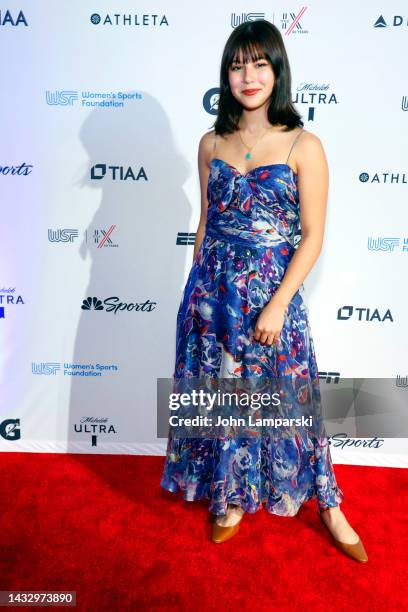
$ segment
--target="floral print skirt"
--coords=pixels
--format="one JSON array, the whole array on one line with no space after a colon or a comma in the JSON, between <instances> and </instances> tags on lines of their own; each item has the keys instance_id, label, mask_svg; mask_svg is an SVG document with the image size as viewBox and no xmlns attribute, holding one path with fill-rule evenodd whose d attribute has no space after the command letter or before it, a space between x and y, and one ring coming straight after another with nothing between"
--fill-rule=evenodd
<instances>
[{"instance_id":1,"label":"floral print skirt","mask_svg":"<svg viewBox=\"0 0 408 612\"><path fill-rule=\"evenodd\" d=\"M246 244L221 240L207 233L197 254L184 289L177 317L175 379L186 377L269 377L302 380L312 392L313 414L321 415L319 379L307 308L303 298L303 286L296 292L287 309L279 341L272 346L262 345L253 336L258 315L273 295L293 254L293 248L288 242L274 247L252 248ZM336 481L330 453L330 447L324 426L321 420L315 431L297 430L293 436L281 436L274 428L253 439L236 436L221 438L180 438L169 436L160 487L172 492L182 491L184 500L209 499L209 512L217 515L225 515L229 503L239 505L245 512L254 513L263 506L268 512L283 516L294 516L305 501L315 497L321 510L340 504L344 496Z\"/></svg>"}]
</instances>

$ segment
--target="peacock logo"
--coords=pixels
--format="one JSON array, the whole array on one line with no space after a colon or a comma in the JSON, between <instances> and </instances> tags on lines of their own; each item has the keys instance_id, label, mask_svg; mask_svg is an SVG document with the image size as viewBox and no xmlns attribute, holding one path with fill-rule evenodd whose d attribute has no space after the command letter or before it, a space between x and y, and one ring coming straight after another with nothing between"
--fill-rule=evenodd
<instances>
[{"instance_id":1,"label":"peacock logo","mask_svg":"<svg viewBox=\"0 0 408 612\"><path fill-rule=\"evenodd\" d=\"M86 310L104 310L104 307L101 300L99 298L95 297L89 297L85 299L84 299L81 306L81 309Z\"/></svg>"}]
</instances>

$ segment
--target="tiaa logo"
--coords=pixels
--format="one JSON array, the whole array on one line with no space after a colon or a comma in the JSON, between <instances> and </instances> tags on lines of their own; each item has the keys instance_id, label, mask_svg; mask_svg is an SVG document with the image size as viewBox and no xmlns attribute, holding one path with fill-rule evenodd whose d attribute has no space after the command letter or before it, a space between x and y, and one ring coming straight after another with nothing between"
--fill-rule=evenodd
<instances>
[{"instance_id":1,"label":"tiaa logo","mask_svg":"<svg viewBox=\"0 0 408 612\"><path fill-rule=\"evenodd\" d=\"M24 13L20 10L20 11L17 17L13 17L9 10L3 11L0 10L0 25L3 26L9 25L13 26L17 26L21 24L28 26Z\"/></svg>"}]
</instances>

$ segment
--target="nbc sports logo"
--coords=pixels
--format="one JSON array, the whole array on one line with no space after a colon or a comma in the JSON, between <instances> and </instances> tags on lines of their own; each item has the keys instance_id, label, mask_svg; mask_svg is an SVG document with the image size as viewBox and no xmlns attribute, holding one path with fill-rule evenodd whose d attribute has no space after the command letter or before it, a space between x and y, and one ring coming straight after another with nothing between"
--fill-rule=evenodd
<instances>
[{"instance_id":1,"label":"nbc sports logo","mask_svg":"<svg viewBox=\"0 0 408 612\"><path fill-rule=\"evenodd\" d=\"M96 297L89 297L85 299L84 299L81 306L81 309L86 310L104 310L104 307L101 300Z\"/></svg>"}]
</instances>

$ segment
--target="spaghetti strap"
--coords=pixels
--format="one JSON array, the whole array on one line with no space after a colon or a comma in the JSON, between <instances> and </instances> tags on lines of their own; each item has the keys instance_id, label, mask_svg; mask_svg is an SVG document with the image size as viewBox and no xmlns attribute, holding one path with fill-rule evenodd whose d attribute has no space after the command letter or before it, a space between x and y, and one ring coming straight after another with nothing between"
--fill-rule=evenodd
<instances>
[{"instance_id":1,"label":"spaghetti strap","mask_svg":"<svg viewBox=\"0 0 408 612\"><path fill-rule=\"evenodd\" d=\"M214 137L213 142L212 153L210 158L209 163L211 163L215 155L216 148L217 144L217 135L214 131Z\"/></svg>"},{"instance_id":2,"label":"spaghetti strap","mask_svg":"<svg viewBox=\"0 0 408 612\"><path fill-rule=\"evenodd\" d=\"M303 133L304 129L302 129L297 135L294 140L289 151L289 153L285 163L287 164L292 150L295 144L302 133Z\"/></svg>"}]
</instances>

